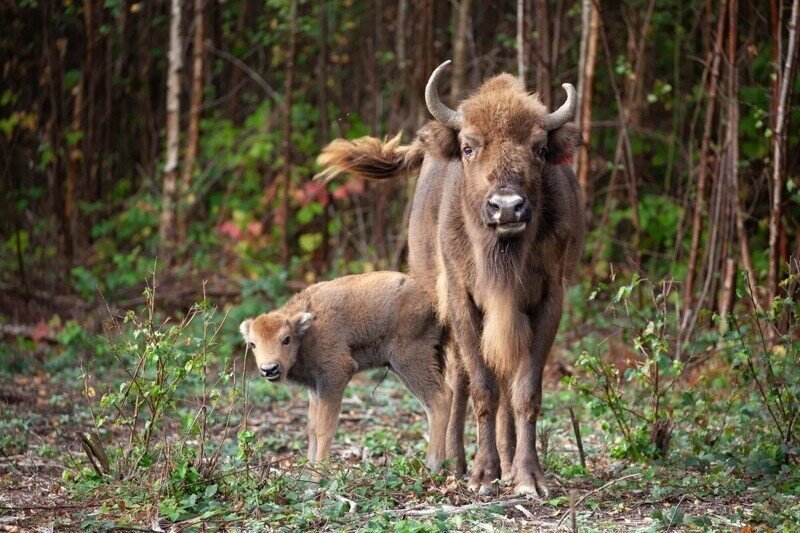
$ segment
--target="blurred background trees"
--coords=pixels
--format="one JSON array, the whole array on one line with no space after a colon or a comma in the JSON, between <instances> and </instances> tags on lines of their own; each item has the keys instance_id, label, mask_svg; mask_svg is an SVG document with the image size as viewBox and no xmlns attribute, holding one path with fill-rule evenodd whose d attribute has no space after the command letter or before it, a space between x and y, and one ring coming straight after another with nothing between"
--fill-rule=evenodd
<instances>
[{"instance_id":1,"label":"blurred background trees","mask_svg":"<svg viewBox=\"0 0 800 533\"><path fill-rule=\"evenodd\" d=\"M344 179L325 187L312 182L317 152L330 138L404 133L407 139L428 117L421 94L429 74L443 59L455 59L450 76L452 105L492 73L513 71L552 108L562 102L561 82L577 84L581 98L578 120L586 143L573 160L585 194L590 235L582 277L593 282L605 279L614 269L674 279L686 337L704 320L701 310L729 311L743 282L735 273L746 268L756 308L766 308L773 296L792 297L797 287L781 283L800 257L798 129L796 1L744 2L733 0L627 0L621 3L586 0L453 1L247 0L98 1L14 0L0 7L5 35L0 41L4 80L0 102L0 128L5 216L0 223L3 313L11 322L36 322L44 311L27 303L42 293L88 299L125 299L135 294L157 255L177 279L223 278L234 282L276 275L305 282L339 273L402 266L408 201L414 183L375 184Z\"/></svg>"}]
</instances>

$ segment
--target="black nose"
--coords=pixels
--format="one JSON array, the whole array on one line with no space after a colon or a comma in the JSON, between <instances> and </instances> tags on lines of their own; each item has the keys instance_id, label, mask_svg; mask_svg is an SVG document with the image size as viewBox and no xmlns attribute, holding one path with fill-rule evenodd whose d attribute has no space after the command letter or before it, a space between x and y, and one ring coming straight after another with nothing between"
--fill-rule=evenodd
<instances>
[{"instance_id":1,"label":"black nose","mask_svg":"<svg viewBox=\"0 0 800 533\"><path fill-rule=\"evenodd\" d=\"M488 218L492 223L500 225L508 223L521 222L526 222L530 220L530 210L526 201L523 197L514 193L504 192L500 192L491 195L487 200L486 205L486 213Z\"/></svg>"},{"instance_id":2,"label":"black nose","mask_svg":"<svg viewBox=\"0 0 800 533\"><path fill-rule=\"evenodd\" d=\"M280 377L281 372L280 363L272 363L270 364L264 364L260 366L260 370L262 374L265 378L269 380L273 380Z\"/></svg>"}]
</instances>

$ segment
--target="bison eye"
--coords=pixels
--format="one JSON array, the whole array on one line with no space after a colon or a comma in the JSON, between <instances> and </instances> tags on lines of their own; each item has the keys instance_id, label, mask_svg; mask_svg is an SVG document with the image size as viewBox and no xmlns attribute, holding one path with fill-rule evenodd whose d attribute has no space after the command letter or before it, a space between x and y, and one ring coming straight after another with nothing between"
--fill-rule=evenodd
<instances>
[{"instance_id":1,"label":"bison eye","mask_svg":"<svg viewBox=\"0 0 800 533\"><path fill-rule=\"evenodd\" d=\"M462 150L463 154L467 157L470 157L474 152L473 148L469 147L471 146L466 146L462 148Z\"/></svg>"},{"instance_id":2,"label":"bison eye","mask_svg":"<svg viewBox=\"0 0 800 533\"><path fill-rule=\"evenodd\" d=\"M284 345L288 345L290 342L290 337L288 336L282 340L282 344Z\"/></svg>"},{"instance_id":3,"label":"bison eye","mask_svg":"<svg viewBox=\"0 0 800 533\"><path fill-rule=\"evenodd\" d=\"M537 156L544 159L547 155L548 151L546 147L541 147L536 151Z\"/></svg>"}]
</instances>

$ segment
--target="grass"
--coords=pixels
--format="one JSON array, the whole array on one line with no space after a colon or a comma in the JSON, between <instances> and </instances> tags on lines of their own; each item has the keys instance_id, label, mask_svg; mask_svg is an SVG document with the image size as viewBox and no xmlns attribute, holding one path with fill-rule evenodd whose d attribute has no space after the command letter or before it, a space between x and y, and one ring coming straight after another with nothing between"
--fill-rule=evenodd
<instances>
[{"instance_id":1,"label":"grass","mask_svg":"<svg viewBox=\"0 0 800 533\"><path fill-rule=\"evenodd\" d=\"M576 522L584 531L626 531L631 528L658 529L677 524L690 528L729 528L768 519L774 523L773 505L795 501L790 497L750 490L746 479L730 476L730 470L720 463L699 470L677 462L646 466L609 460L599 430L590 422L583 422L589 473L580 472L569 422L559 415L558 392L547 393L545 411L550 434L545 464L555 493L549 502L515 497L503 486L487 501L476 501L461 479L428 473L422 464L426 426L420 407L393 377L371 374L359 376L348 389L333 451L334 462L322 471L326 477L318 486L309 480L311 467L304 461L306 395L300 390L261 382L254 376L250 384L248 427L254 434L251 458L246 462L235 461L235 436L221 446L228 448L228 458L208 478L194 480L180 464L173 468L172 482L179 479L181 491L171 495L170 490L144 491L138 480L100 480L92 474L73 432L61 425L49 425L40 414L30 417L21 410L4 417L4 424L29 425L22 444L3 448L2 519L29 528L51 524L59 528L130 526L173 525L179 530L204 524L216 528L236 527L339 530L343 529L412 531L463 530L489 524L501 531L516 531L520 527L553 528L569 510L570 492L588 496L576 510ZM75 404L76 411L61 419L74 423L82 418L87 428L91 421L79 414L83 407Z\"/></svg>"}]
</instances>

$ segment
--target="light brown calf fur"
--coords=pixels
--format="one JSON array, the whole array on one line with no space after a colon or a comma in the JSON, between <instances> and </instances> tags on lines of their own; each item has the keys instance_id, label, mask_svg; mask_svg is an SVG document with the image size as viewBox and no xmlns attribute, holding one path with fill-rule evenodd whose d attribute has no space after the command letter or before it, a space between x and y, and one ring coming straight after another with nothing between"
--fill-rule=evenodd
<instances>
[{"instance_id":1,"label":"light brown calf fur","mask_svg":"<svg viewBox=\"0 0 800 533\"><path fill-rule=\"evenodd\" d=\"M289 302L279 309L242 322L240 330L253 353L260 371L265 378L274 381L290 380L309 388L308 434L309 438L308 457L310 461L322 461L327 457L337 425L343 393L354 373L371 368L388 367L422 403L428 417L430 436L426 465L432 469L439 469L445 458L445 441L452 394L444 379L443 329L437 322L434 310L417 283L409 276L395 272L376 272L343 277L332 281L315 284L294 296Z\"/></svg>"},{"instance_id":2,"label":"light brown calf fur","mask_svg":"<svg viewBox=\"0 0 800 533\"><path fill-rule=\"evenodd\" d=\"M463 428L467 385L474 404L478 428L478 444L469 486L484 491L492 490L492 481L501 475L514 481L517 491L549 494L535 447L536 423L541 406L543 369L562 314L564 284L575 272L584 237L583 201L575 174L567 163L579 141L578 129L570 123L575 111L575 89L567 84L568 102L550 114L535 94L528 93L511 74L502 74L488 79L453 111L438 99L437 80L446 64L435 70L426 89L426 103L436 121L428 122L409 145L400 145L397 138L385 143L370 138L332 141L317 159L323 168L319 178L327 179L344 172L370 179L389 179L419 171L409 225L409 268L435 306L441 322L452 330L458 364L448 365L448 381L455 394L448 433L448 453L458 469L464 469Z\"/></svg>"}]
</instances>

